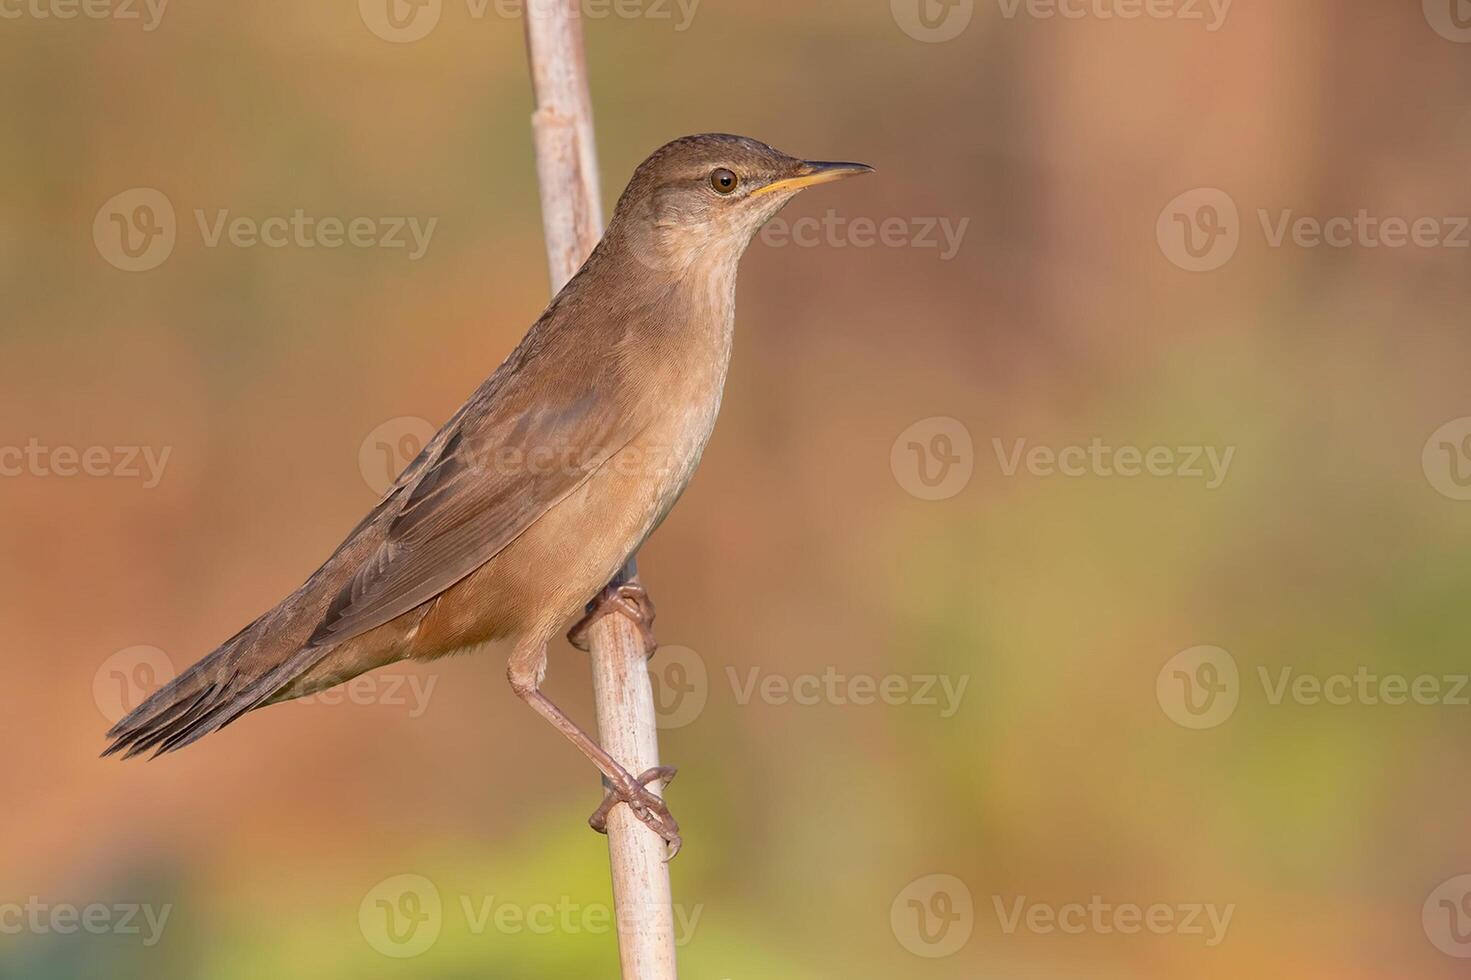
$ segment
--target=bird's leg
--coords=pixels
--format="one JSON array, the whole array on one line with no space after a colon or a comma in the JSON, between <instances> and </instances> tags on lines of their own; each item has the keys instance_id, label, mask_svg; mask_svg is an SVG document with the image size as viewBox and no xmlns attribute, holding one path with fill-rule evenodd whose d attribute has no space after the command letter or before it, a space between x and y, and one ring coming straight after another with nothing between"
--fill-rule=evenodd
<instances>
[{"instance_id":1,"label":"bird's leg","mask_svg":"<svg viewBox=\"0 0 1471 980\"><path fill-rule=\"evenodd\" d=\"M647 787L656 780L667 784L675 774L673 767L655 767L635 777L610 755L538 689L547 659L545 643L532 645L518 646L510 658L508 677L515 693L573 743L602 773L607 791L605 799L589 819L589 824L600 833L606 833L607 814L620 802L627 803L637 818L667 842L670 860L678 853L682 843L678 824L661 798Z\"/></svg>"},{"instance_id":2,"label":"bird's leg","mask_svg":"<svg viewBox=\"0 0 1471 980\"><path fill-rule=\"evenodd\" d=\"M634 560L630 559L616 577L588 604L584 617L568 631L567 638L574 647L587 652L590 648L588 634L592 626L603 617L614 612L622 612L634 623L643 637L646 657L652 657L658 646L653 630L655 611L654 605L646 589L638 582L633 580L637 573Z\"/></svg>"}]
</instances>

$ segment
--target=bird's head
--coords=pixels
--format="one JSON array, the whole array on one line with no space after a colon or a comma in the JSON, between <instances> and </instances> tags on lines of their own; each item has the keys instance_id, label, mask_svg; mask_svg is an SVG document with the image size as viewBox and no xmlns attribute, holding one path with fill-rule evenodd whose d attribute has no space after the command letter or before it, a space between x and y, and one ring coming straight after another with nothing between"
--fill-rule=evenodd
<instances>
[{"instance_id":1,"label":"bird's head","mask_svg":"<svg viewBox=\"0 0 1471 980\"><path fill-rule=\"evenodd\" d=\"M687 136L662 146L638 167L615 208L609 230L647 266L676 274L703 260L723 265L737 261L759 229L801 190L815 185L873 171L865 164L806 161L792 157L754 139L724 134Z\"/></svg>"}]
</instances>

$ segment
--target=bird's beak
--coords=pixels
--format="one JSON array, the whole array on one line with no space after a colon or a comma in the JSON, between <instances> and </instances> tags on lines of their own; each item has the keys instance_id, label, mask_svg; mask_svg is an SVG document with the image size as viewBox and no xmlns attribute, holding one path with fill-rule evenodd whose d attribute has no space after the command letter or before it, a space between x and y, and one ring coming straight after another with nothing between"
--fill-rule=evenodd
<instances>
[{"instance_id":1,"label":"bird's beak","mask_svg":"<svg viewBox=\"0 0 1471 980\"><path fill-rule=\"evenodd\" d=\"M784 190L797 190L854 176L873 172L875 168L861 163L809 161L802 163L796 176L776 181L752 191L749 196L753 198L768 193Z\"/></svg>"}]
</instances>

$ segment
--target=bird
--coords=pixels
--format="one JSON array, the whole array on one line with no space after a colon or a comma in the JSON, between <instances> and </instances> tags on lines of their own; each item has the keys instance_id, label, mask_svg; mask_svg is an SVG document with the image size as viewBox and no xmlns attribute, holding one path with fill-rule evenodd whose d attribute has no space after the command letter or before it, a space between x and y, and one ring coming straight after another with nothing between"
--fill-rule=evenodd
<instances>
[{"instance_id":1,"label":"bird","mask_svg":"<svg viewBox=\"0 0 1471 980\"><path fill-rule=\"evenodd\" d=\"M803 189L873 171L865 164L802 160L749 137L711 132L672 140L637 166L597 246L504 361L432 438L325 563L291 594L146 699L110 729L104 756L172 753L266 705L309 695L396 661L424 661L509 640L507 677L514 693L556 728L601 771L608 792L589 822L603 833L610 808L623 802L677 854L679 826L649 783L673 778L670 766L632 775L541 692L550 641L581 613L567 637L583 648L590 623L615 608L630 614L643 633L648 655L653 655L653 606L644 588L627 577L632 558L672 509L695 473L716 422L731 357L738 262L761 227Z\"/></svg>"}]
</instances>

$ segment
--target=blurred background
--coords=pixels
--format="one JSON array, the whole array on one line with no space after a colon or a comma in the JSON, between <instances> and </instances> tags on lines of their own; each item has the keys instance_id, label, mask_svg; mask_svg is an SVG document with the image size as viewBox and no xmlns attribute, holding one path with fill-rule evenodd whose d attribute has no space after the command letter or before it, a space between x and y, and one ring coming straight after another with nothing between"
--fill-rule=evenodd
<instances>
[{"instance_id":1,"label":"blurred background","mask_svg":"<svg viewBox=\"0 0 1471 980\"><path fill-rule=\"evenodd\" d=\"M761 0L585 0L587 42L606 205L645 155L671 137L713 129L752 135L799 156L871 162L879 175L803 195L758 237L742 267L736 350L721 422L691 490L641 556L665 648L652 662L686 850L671 867L688 978L1462 977L1471 948L1466 595L1471 591L1471 230L1471 7L1461 0L1416 3L887 0L810 5ZM299 584L327 556L421 443L504 358L547 301L521 14L509 0L217 3L18 0L0 5L0 361L1 665L0 976L31 978L428 978L614 976L606 843L583 823L601 795L592 768L510 693L502 650L374 674L343 690L256 713L185 751L151 763L96 758L115 718ZM576 719L594 717L585 655L559 644L546 688Z\"/></svg>"}]
</instances>

